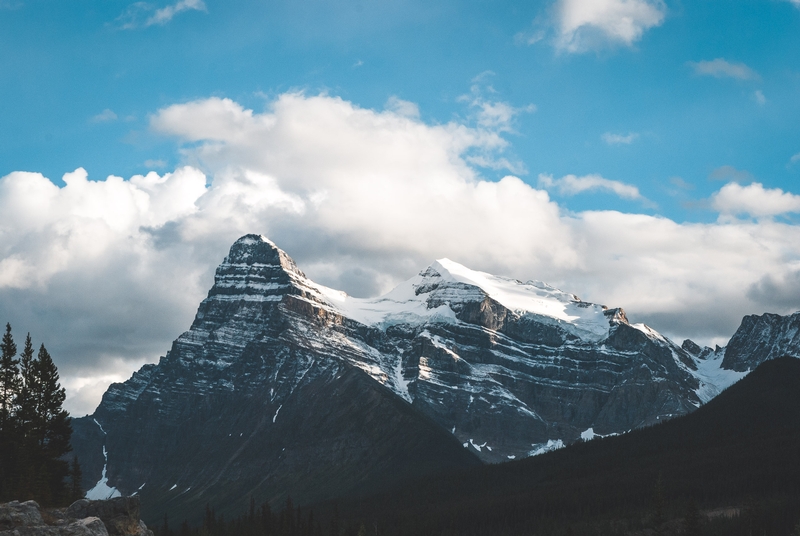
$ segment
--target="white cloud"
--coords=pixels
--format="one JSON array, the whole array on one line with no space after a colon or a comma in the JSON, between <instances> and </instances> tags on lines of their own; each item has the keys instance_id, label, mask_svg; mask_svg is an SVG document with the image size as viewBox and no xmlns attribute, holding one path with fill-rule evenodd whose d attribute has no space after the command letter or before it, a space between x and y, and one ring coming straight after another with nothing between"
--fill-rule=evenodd
<instances>
[{"instance_id":1,"label":"white cloud","mask_svg":"<svg viewBox=\"0 0 800 536\"><path fill-rule=\"evenodd\" d=\"M358 295L375 295L417 272L436 258L448 257L472 267L523 279L541 279L593 301L626 308L634 321L645 321L668 334L709 339L730 337L744 314L800 308L796 259L800 257L800 228L770 219L744 220L733 218L706 224L681 224L662 217L606 211L569 213L544 192L510 175L497 182L483 180L469 158L482 154L498 163L507 144L496 130L457 123L432 125L396 112L363 109L336 97L287 94L277 97L265 112L257 113L227 99L212 98L166 107L151 117L152 129L186 142L181 154L187 165L169 173L90 181L82 169L68 174L60 188L40 174L15 172L0 179L0 309L20 337L28 331L52 351L70 395L69 408L79 414L92 410L105 383L125 376L145 361L153 363L190 324L197 306L213 282L213 271L235 239L248 232L265 233L288 251L311 278ZM633 196L635 187L593 176L544 181L567 192L598 188Z\"/></svg>"},{"instance_id":2,"label":"white cloud","mask_svg":"<svg viewBox=\"0 0 800 536\"><path fill-rule=\"evenodd\" d=\"M733 182L727 184L711 197L712 207L724 215L747 215L758 218L763 217L770 217L788 213L795 213L800 212L800 196L782 190L778 188L772 189L767 189L760 183L755 182L745 186Z\"/></svg>"},{"instance_id":3,"label":"white cloud","mask_svg":"<svg viewBox=\"0 0 800 536\"><path fill-rule=\"evenodd\" d=\"M203 0L181 0L175 4L156 10L154 14L145 22L145 26L149 26L155 24L162 25L172 20L173 17L179 13L190 10L206 11L207 10Z\"/></svg>"},{"instance_id":4,"label":"white cloud","mask_svg":"<svg viewBox=\"0 0 800 536\"><path fill-rule=\"evenodd\" d=\"M119 22L122 29L133 29L147 27L155 25L164 25L171 21L178 14L187 11L208 11L203 0L181 0L176 3L162 8L157 8L152 4L145 2L136 2L128 6L125 12L117 18L117 22Z\"/></svg>"},{"instance_id":5,"label":"white cloud","mask_svg":"<svg viewBox=\"0 0 800 536\"><path fill-rule=\"evenodd\" d=\"M581 52L611 43L629 46L640 39L646 30L661 25L665 17L666 7L661 0L559 0L556 6L558 19L558 36L556 44L561 49L570 52Z\"/></svg>"},{"instance_id":6,"label":"white cloud","mask_svg":"<svg viewBox=\"0 0 800 536\"><path fill-rule=\"evenodd\" d=\"M737 63L729 62L722 58L718 58L708 61L690 62L688 63L694 70L696 74L721 78L726 77L741 80L756 80L761 77L752 69L744 63Z\"/></svg>"},{"instance_id":7,"label":"white cloud","mask_svg":"<svg viewBox=\"0 0 800 536\"><path fill-rule=\"evenodd\" d=\"M800 161L800 153L795 153L790 159L790 163L794 164L795 163L799 161Z\"/></svg>"},{"instance_id":8,"label":"white cloud","mask_svg":"<svg viewBox=\"0 0 800 536\"><path fill-rule=\"evenodd\" d=\"M622 198L635 200L644 199L637 187L617 181L606 179L601 176L596 174L592 174L580 177L573 175L568 175L556 180L552 176L539 174L539 186L548 189L556 189L561 195L574 195L590 191L605 191L613 193Z\"/></svg>"},{"instance_id":9,"label":"white cloud","mask_svg":"<svg viewBox=\"0 0 800 536\"><path fill-rule=\"evenodd\" d=\"M603 141L610 145L625 144L629 145L635 141L639 137L639 133L628 133L627 135L617 134L609 132L605 132L601 137Z\"/></svg>"},{"instance_id":10,"label":"white cloud","mask_svg":"<svg viewBox=\"0 0 800 536\"><path fill-rule=\"evenodd\" d=\"M395 96L391 96L387 101L385 108L402 116L413 118L419 118L420 114L419 108L415 103L403 100Z\"/></svg>"},{"instance_id":11,"label":"white cloud","mask_svg":"<svg viewBox=\"0 0 800 536\"><path fill-rule=\"evenodd\" d=\"M765 96L761 90L756 90L754 93L753 97L757 104L761 106L765 105L767 101L766 97Z\"/></svg>"},{"instance_id":12,"label":"white cloud","mask_svg":"<svg viewBox=\"0 0 800 536\"><path fill-rule=\"evenodd\" d=\"M102 122L106 122L115 121L117 118L117 114L110 109L104 109L101 113L96 115L92 117L91 121L97 123Z\"/></svg>"}]
</instances>

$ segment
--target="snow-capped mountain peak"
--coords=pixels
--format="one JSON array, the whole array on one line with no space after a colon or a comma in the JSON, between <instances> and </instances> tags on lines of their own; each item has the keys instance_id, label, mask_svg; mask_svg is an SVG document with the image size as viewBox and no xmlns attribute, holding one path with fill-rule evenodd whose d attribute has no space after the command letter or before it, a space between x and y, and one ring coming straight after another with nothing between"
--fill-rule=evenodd
<instances>
[{"instance_id":1,"label":"snow-capped mountain peak","mask_svg":"<svg viewBox=\"0 0 800 536\"><path fill-rule=\"evenodd\" d=\"M584 340L597 341L607 337L612 322L618 322L625 317L621 310L608 311L605 306L581 301L578 297L536 280L525 282L471 269L443 257L436 261L415 276L399 285L383 296L366 299L353 298L339 291L316 285L321 294L343 315L366 325L388 326L403 322L421 323L434 318L438 320L456 319L458 309L466 303L478 303L488 300L495 302L515 316L533 315L539 321L556 325Z\"/></svg>"}]
</instances>

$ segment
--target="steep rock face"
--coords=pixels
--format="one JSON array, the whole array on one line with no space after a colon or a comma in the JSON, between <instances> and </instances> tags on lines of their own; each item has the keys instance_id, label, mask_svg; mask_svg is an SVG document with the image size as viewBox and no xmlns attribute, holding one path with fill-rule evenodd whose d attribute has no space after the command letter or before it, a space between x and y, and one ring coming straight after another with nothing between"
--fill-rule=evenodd
<instances>
[{"instance_id":1,"label":"steep rock face","mask_svg":"<svg viewBox=\"0 0 800 536\"><path fill-rule=\"evenodd\" d=\"M90 460L95 493L139 493L146 509L151 505L186 514L199 512L203 506L252 496L277 500L290 492L296 501L322 500L442 469L467 466L480 460L496 462L542 452L576 439L622 432L694 410L713 390L715 376L698 374L704 361L644 325L629 323L623 310L587 303L539 281L522 282L471 270L443 258L381 298L356 299L310 281L285 253L263 237L248 234L237 241L217 271L214 286L200 305L194 322L157 365L146 365L127 382L110 386L93 416L76 420L79 457ZM149 510L155 517L165 510Z\"/></svg>"},{"instance_id":2,"label":"steep rock face","mask_svg":"<svg viewBox=\"0 0 800 536\"><path fill-rule=\"evenodd\" d=\"M166 511L177 517L198 515L207 503L238 512L250 498L280 500L290 493L296 502L320 501L343 493L355 493L435 471L480 464L478 459L441 428L363 371L380 355L359 338L366 327L347 320L326 306L291 260L272 244L252 235L239 240L218 270L210 294L201 304L191 329L179 337L158 365L145 366L127 382L110 386L94 415L74 421L83 441L74 447L80 457L98 460L98 453L107 452L107 482L96 473L88 478L98 483L91 492L139 494L152 522Z\"/></svg>"},{"instance_id":3,"label":"steep rock face","mask_svg":"<svg viewBox=\"0 0 800 536\"><path fill-rule=\"evenodd\" d=\"M740 326L726 347L722 364L724 368L743 372L753 369L762 362L786 355L800 357L800 312L787 316L767 313L762 315L749 315L744 317Z\"/></svg>"}]
</instances>

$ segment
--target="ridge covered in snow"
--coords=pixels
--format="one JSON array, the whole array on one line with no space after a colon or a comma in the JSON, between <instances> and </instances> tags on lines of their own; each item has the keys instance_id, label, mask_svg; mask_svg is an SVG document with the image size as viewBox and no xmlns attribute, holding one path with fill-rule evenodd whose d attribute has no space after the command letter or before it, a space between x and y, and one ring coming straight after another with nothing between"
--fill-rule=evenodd
<instances>
[{"instance_id":1,"label":"ridge covered in snow","mask_svg":"<svg viewBox=\"0 0 800 536\"><path fill-rule=\"evenodd\" d=\"M517 280L470 269L449 259L439 259L416 276L402 283L388 293L377 298L362 299L351 297L342 292L319 285L314 285L343 315L366 325L384 326L408 322L424 322L435 318L441 320L456 319L448 304L477 299L490 298L518 315L533 315L543 322L550 322L561 326L585 340L597 341L607 336L610 325L606 306L583 302L577 297L539 281L522 282Z\"/></svg>"}]
</instances>

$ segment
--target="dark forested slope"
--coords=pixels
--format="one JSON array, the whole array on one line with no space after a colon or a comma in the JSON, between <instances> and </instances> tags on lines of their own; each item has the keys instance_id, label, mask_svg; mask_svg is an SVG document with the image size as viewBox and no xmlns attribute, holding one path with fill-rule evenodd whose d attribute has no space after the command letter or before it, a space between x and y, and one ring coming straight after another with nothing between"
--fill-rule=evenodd
<instances>
[{"instance_id":1,"label":"dark forested slope","mask_svg":"<svg viewBox=\"0 0 800 536\"><path fill-rule=\"evenodd\" d=\"M598 439L537 457L450 475L446 478L420 481L389 493L343 504L347 517L381 525L383 534L505 534L577 531L606 522L609 532L648 528L663 520L682 517L692 502L702 510L725 507L737 509L741 523L758 524L769 534L787 533L800 518L800 395L800 360L786 357L763 363L751 374L690 415L621 436Z\"/></svg>"}]
</instances>

